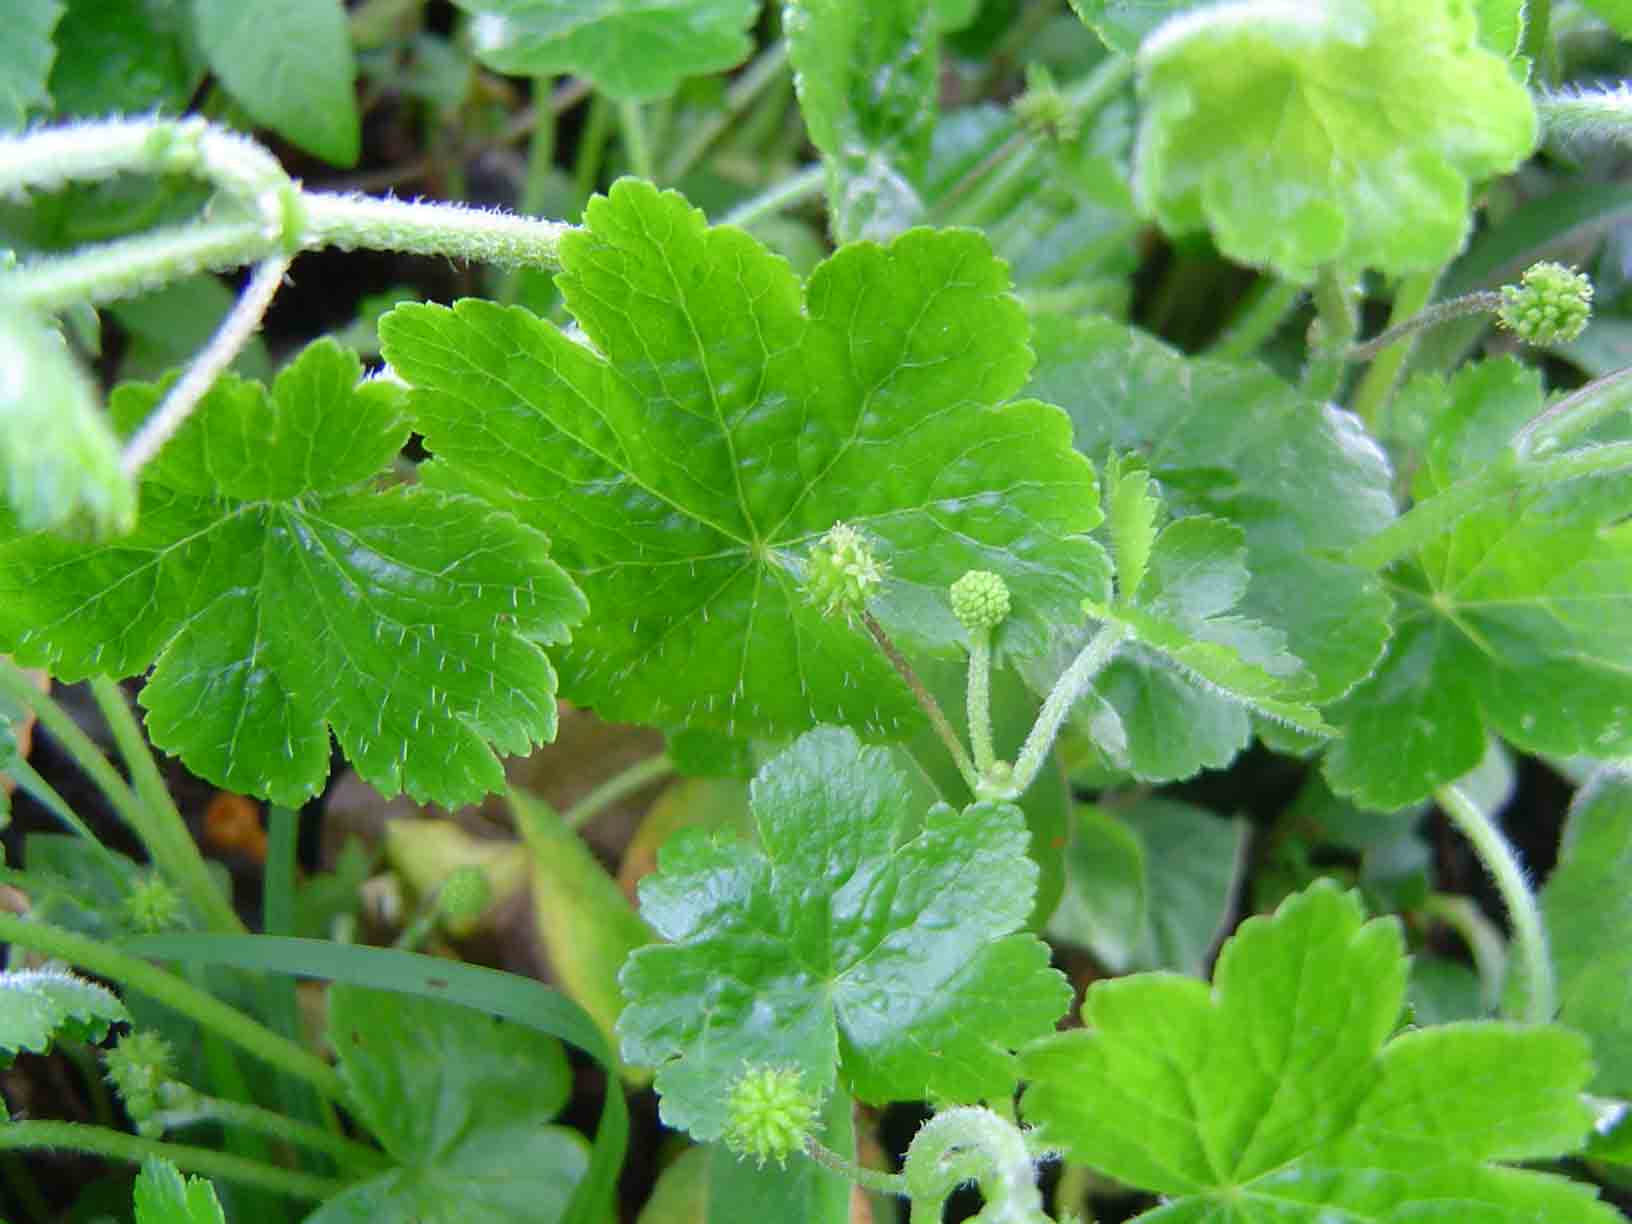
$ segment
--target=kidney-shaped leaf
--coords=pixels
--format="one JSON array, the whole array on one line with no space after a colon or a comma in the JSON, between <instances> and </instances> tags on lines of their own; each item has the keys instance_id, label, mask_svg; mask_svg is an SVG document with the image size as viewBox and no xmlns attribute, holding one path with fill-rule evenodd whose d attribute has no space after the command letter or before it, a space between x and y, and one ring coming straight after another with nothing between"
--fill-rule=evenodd
<instances>
[{"instance_id":1,"label":"kidney-shaped leaf","mask_svg":"<svg viewBox=\"0 0 1632 1224\"><path fill-rule=\"evenodd\" d=\"M546 538L474 499L423 488L370 489L365 482L394 458L407 436L399 391L380 381L359 385L360 362L328 342L317 342L280 374L271 390L225 375L144 475L142 516L135 533L102 546L38 535L0 536L0 643L24 663L50 667L58 678L134 674L158 662L141 695L153 743L180 756L193 772L226 788L295 806L320 790L329 768L329 727L364 779L380 789L450 804L473 801L504 782L493 748L515 754L554 736L555 674L540 645L560 642L584 610L582 596L549 557ZM115 392L114 417L133 423L156 404L162 388L136 384Z\"/></svg>"},{"instance_id":2,"label":"kidney-shaped leaf","mask_svg":"<svg viewBox=\"0 0 1632 1224\"><path fill-rule=\"evenodd\" d=\"M1242 262L1269 266L1286 278L1307 283L1322 266L1373 267L1398 275L1438 267L1459 251L1469 225L1470 183L1511 170L1528 155L1537 137L1537 120L1528 94L1511 73L1506 60L1481 46L1474 7L1462 0L1329 0L1318 5L1251 0L1205 8L1162 26L1139 50L1143 113L1135 184L1142 203L1173 233L1209 228L1222 252Z\"/></svg>"},{"instance_id":3,"label":"kidney-shaped leaf","mask_svg":"<svg viewBox=\"0 0 1632 1224\"><path fill-rule=\"evenodd\" d=\"M626 1061L656 1067L665 1120L706 1141L722 1134L727 1086L750 1065L795 1066L808 1089L825 1094L839 1071L851 1092L870 1103L921 1097L966 1102L1009 1094L1017 1078L1013 1048L1048 1031L1069 1004L1070 991L1040 940L1019 930L1030 912L1038 868L1025 854L1027 836L1021 811L1006 803L914 809L909 785L884 749L862 747L851 732L827 727L805 735L755 777L751 801L762 847L685 834L660 855L660 870L641 884L642 916L670 943L636 950L620 978L630 1002L619 1023Z\"/></svg>"},{"instance_id":4,"label":"kidney-shaped leaf","mask_svg":"<svg viewBox=\"0 0 1632 1224\"><path fill-rule=\"evenodd\" d=\"M1592 1069L1584 1038L1562 1027L1465 1022L1391 1036L1404 1003L1407 963L1397 922L1389 919L1366 922L1359 899L1323 881L1286 901L1273 917L1250 918L1221 951L1213 985L1164 973L1143 974L1092 984L1082 1011L1087 1028L1045 1038L1023 1056L1028 1087L1021 1109L1044 1143L1127 1184L1164 1195L1165 1204L1140 1219L1268 1224L1445 1219L1510 1224L1531 1220L1606 1224L1620 1217L1585 1185L1496 1163L1554 1157L1576 1149L1586 1140L1590 1119L1578 1096Z\"/></svg>"},{"instance_id":5,"label":"kidney-shaped leaf","mask_svg":"<svg viewBox=\"0 0 1632 1224\"><path fill-rule=\"evenodd\" d=\"M787 264L737 228L712 228L680 197L628 179L589 205L586 228L563 239L558 283L593 349L523 311L478 301L398 307L380 325L389 362L417 388L410 406L436 460L430 479L479 493L546 529L596 613L562 658L564 693L610 719L702 726L742 735L793 735L823 721L900 734L918 723L910 697L864 635L805 600L800 587L808 550L839 520L871 536L890 572L873 609L905 649L949 650L964 637L946 602L946 587L970 568L992 570L1007 579L1016 611L996 635L999 649L1039 652L1057 625L1081 622L1080 599L1106 592L1105 555L1085 534L1100 520L1093 470L1071 447L1069 421L1051 405L1007 399L1023 385L1030 362L1026 323L1002 267L977 233L910 231L888 246L848 245L816 269L803 291Z\"/></svg>"}]
</instances>

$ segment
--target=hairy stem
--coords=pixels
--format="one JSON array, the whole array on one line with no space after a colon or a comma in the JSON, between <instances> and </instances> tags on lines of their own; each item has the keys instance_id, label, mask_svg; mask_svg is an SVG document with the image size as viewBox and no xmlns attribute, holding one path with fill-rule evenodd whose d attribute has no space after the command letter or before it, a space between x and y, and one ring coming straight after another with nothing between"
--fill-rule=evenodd
<instances>
[{"instance_id":1,"label":"hairy stem","mask_svg":"<svg viewBox=\"0 0 1632 1224\"><path fill-rule=\"evenodd\" d=\"M1502 295L1497 291L1478 291L1424 309L1397 323L1392 322L1390 327L1369 341L1354 345L1347 350L1346 359L1350 362L1363 362L1371 360L1400 341L1454 319L1484 313L1495 313L1502 305ZM1396 299L1397 308L1403 299Z\"/></svg>"},{"instance_id":2,"label":"hairy stem","mask_svg":"<svg viewBox=\"0 0 1632 1224\"><path fill-rule=\"evenodd\" d=\"M68 1149L137 1164L151 1156L169 1160L183 1171L253 1187L300 1199L319 1200L330 1198L347 1187L343 1181L303 1174L209 1149L148 1139L97 1126L69 1122L20 1120L0 1126L0 1150Z\"/></svg>"},{"instance_id":3,"label":"hairy stem","mask_svg":"<svg viewBox=\"0 0 1632 1224\"><path fill-rule=\"evenodd\" d=\"M204 350L196 356L181 379L174 384L157 407L125 447L120 460L123 473L134 477L176 432L259 327L291 262L287 256L280 254L260 262L241 295Z\"/></svg>"},{"instance_id":4,"label":"hairy stem","mask_svg":"<svg viewBox=\"0 0 1632 1224\"><path fill-rule=\"evenodd\" d=\"M321 1095L342 1105L347 1102L347 1090L339 1075L328 1063L176 975L102 942L43 923L0 911L0 940L57 958L153 998L215 1032L274 1067L309 1082Z\"/></svg>"},{"instance_id":5,"label":"hairy stem","mask_svg":"<svg viewBox=\"0 0 1632 1224\"><path fill-rule=\"evenodd\" d=\"M92 693L128 769L139 800L140 823L132 826L157 867L186 897L209 930L225 933L244 933L246 928L211 875L185 822L168 791L141 730L118 683L105 675L91 680Z\"/></svg>"},{"instance_id":6,"label":"hairy stem","mask_svg":"<svg viewBox=\"0 0 1632 1224\"><path fill-rule=\"evenodd\" d=\"M907 685L955 762L959 772L973 794L979 786L979 777L961 741L935 698L927 689L881 625L871 613L863 609L860 618L869 635Z\"/></svg>"},{"instance_id":7,"label":"hairy stem","mask_svg":"<svg viewBox=\"0 0 1632 1224\"><path fill-rule=\"evenodd\" d=\"M1051 689L1015 763L1014 784L1017 794L1024 794L1035 779L1055 741L1069 711L1088 690L1098 674L1111 660L1127 631L1116 622L1106 622L1082 649Z\"/></svg>"},{"instance_id":8,"label":"hairy stem","mask_svg":"<svg viewBox=\"0 0 1632 1224\"><path fill-rule=\"evenodd\" d=\"M864 1189L883 1194L906 1195L906 1179L901 1174L891 1174L861 1166L847 1160L812 1137L806 1140L805 1152L812 1160Z\"/></svg>"},{"instance_id":9,"label":"hairy stem","mask_svg":"<svg viewBox=\"0 0 1632 1224\"><path fill-rule=\"evenodd\" d=\"M1403 368L1413 349L1415 332L1396 335L1396 339L1380 349L1361 379L1349 406L1369 427L1375 427L1392 396ZM1391 307L1389 326L1380 336L1387 336L1417 317L1426 307L1441 274L1437 271L1403 278L1398 287ZM1350 360L1355 359L1351 348Z\"/></svg>"},{"instance_id":10,"label":"hairy stem","mask_svg":"<svg viewBox=\"0 0 1632 1224\"><path fill-rule=\"evenodd\" d=\"M991 633L990 628L974 628L969 630L970 641L967 688L967 712L974 769L983 777L992 767L996 760L993 739L990 706Z\"/></svg>"},{"instance_id":11,"label":"hairy stem","mask_svg":"<svg viewBox=\"0 0 1632 1224\"><path fill-rule=\"evenodd\" d=\"M651 180L655 179L655 165L644 114L640 102L626 101L618 104L618 121L624 147L628 155L632 172L640 178Z\"/></svg>"},{"instance_id":12,"label":"hairy stem","mask_svg":"<svg viewBox=\"0 0 1632 1224\"><path fill-rule=\"evenodd\" d=\"M1501 894L1513 931L1513 942L1523 975L1523 1019L1536 1024L1551 1022L1557 1010L1556 985L1539 907L1511 844L1503 837L1494 820L1455 784L1448 784L1435 791L1436 800L1450 821L1470 843Z\"/></svg>"}]
</instances>

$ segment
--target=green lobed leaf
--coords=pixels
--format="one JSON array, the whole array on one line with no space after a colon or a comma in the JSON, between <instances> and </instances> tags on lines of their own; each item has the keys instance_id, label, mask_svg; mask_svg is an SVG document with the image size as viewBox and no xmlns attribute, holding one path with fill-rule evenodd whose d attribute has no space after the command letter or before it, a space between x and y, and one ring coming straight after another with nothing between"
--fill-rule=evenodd
<instances>
[{"instance_id":1,"label":"green lobed leaf","mask_svg":"<svg viewBox=\"0 0 1632 1224\"><path fill-rule=\"evenodd\" d=\"M354 90L356 71L343 0L194 0L192 8L196 40L212 72L257 123L269 128L306 151L344 168L355 164L360 153L361 121Z\"/></svg>"},{"instance_id":2,"label":"green lobed leaf","mask_svg":"<svg viewBox=\"0 0 1632 1224\"><path fill-rule=\"evenodd\" d=\"M132 1187L136 1224L225 1224L225 1216L211 1182L203 1177L184 1177L171 1162L157 1157L148 1157Z\"/></svg>"},{"instance_id":3,"label":"green lobed leaf","mask_svg":"<svg viewBox=\"0 0 1632 1224\"><path fill-rule=\"evenodd\" d=\"M1290 5L1274 0L1247 0L1204 9L1165 26L1139 49L1142 116L1135 186L1143 207L1174 235L1208 229L1223 254L1306 284L1322 266L1372 267L1397 276L1437 268L1458 253L1468 235L1472 183L1512 170L1529 154L1537 139L1537 118L1528 94L1502 58L1480 45L1476 15L1467 0L1335 0L1321 5Z\"/></svg>"},{"instance_id":4,"label":"green lobed leaf","mask_svg":"<svg viewBox=\"0 0 1632 1224\"><path fill-rule=\"evenodd\" d=\"M1391 1036L1404 1000L1407 960L1396 920L1365 921L1359 898L1323 881L1286 901L1273 916L1249 919L1221 951L1212 986L1169 974L1144 974L1091 984L1082 1012L1086 1028L1036 1042L1022 1057L1029 1081L1021 1111L1043 1142L1123 1183L1164 1195L1164 1205L1139 1218L1157 1221L1317 1222L1337 1219L1399 1222L1440 1218L1507 1224L1539 1219L1604 1224L1619 1217L1584 1185L1495 1163L1556 1157L1581 1146L1591 1119L1578 1098L1592 1066L1582 1036L1562 1027L1464 1023Z\"/></svg>"},{"instance_id":5,"label":"green lobed leaf","mask_svg":"<svg viewBox=\"0 0 1632 1224\"><path fill-rule=\"evenodd\" d=\"M359 1115L399 1167L347 1189L307 1218L309 1224L335 1224L364 1220L395 1224L454 1218L485 1224L523 1220L546 1222L563 1218L573 1189L587 1168L587 1144L575 1130L550 1123L571 1095L571 1075L560 1042L528 1028L449 1003L336 983L329 992L329 1039Z\"/></svg>"},{"instance_id":6,"label":"green lobed leaf","mask_svg":"<svg viewBox=\"0 0 1632 1224\"><path fill-rule=\"evenodd\" d=\"M0 1067L10 1066L19 1050L45 1054L56 1040L100 1042L111 1024L130 1020L122 1002L106 988L61 969L49 969L0 972Z\"/></svg>"},{"instance_id":7,"label":"green lobed leaf","mask_svg":"<svg viewBox=\"0 0 1632 1224\"><path fill-rule=\"evenodd\" d=\"M0 467L3 471L7 499L21 530L62 529L85 521L97 532L126 531L136 522L136 492L133 482L120 469L118 441L96 400L95 391L56 327L30 313L9 309L0 312Z\"/></svg>"},{"instance_id":8,"label":"green lobed leaf","mask_svg":"<svg viewBox=\"0 0 1632 1224\"><path fill-rule=\"evenodd\" d=\"M1029 389L1070 412L1079 449L1102 464L1113 453L1140 455L1173 515L1206 514L1233 523L1243 531L1250 580L1238 610L1285 633L1288 651L1303 662L1312 677L1308 698L1321 703L1348 690L1374 667L1387 636L1389 605L1377 577L1333 557L1376 532L1393 520L1392 477L1386 459L1350 413L1302 399L1296 390L1259 365L1186 358L1139 330L1107 320L1044 318L1037 320L1038 366Z\"/></svg>"},{"instance_id":9,"label":"green lobed leaf","mask_svg":"<svg viewBox=\"0 0 1632 1224\"><path fill-rule=\"evenodd\" d=\"M1584 1032L1592 1040L1597 1070L1591 1086L1596 1093L1632 1096L1632 893L1625 884L1632 871L1632 775L1623 768L1608 766L1576 795L1564 832L1560 861L1543 890L1541 900L1559 987L1561 1020Z\"/></svg>"},{"instance_id":10,"label":"green lobed leaf","mask_svg":"<svg viewBox=\"0 0 1632 1224\"><path fill-rule=\"evenodd\" d=\"M1118 621L1138 642L1177 667L1207 691L1241 703L1253 711L1312 735L1328 731L1312 706L1287 697L1305 687L1301 663L1286 651L1284 635L1254 620L1230 614L1244 594L1250 579L1244 561L1244 532L1234 524L1208 515L1195 515L1170 522L1151 538L1158 501L1143 485L1129 485L1119 473L1118 500L1112 510L1122 510L1123 528L1110 527L1119 558L1136 564L1128 583L1119 565L1118 578L1123 593L1112 606L1084 605L1096 619Z\"/></svg>"},{"instance_id":11,"label":"green lobed leaf","mask_svg":"<svg viewBox=\"0 0 1632 1224\"><path fill-rule=\"evenodd\" d=\"M52 35L64 12L63 0L17 0L8 6L6 35L0 42L0 132L21 128L33 112L49 110L53 101L47 87L56 51Z\"/></svg>"},{"instance_id":12,"label":"green lobed leaf","mask_svg":"<svg viewBox=\"0 0 1632 1224\"><path fill-rule=\"evenodd\" d=\"M384 382L362 383L357 357L320 340L279 375L271 390L226 375L144 474L142 521L132 534L100 547L35 535L0 537L0 640L23 663L50 667L59 678L135 674L158 662L141 695L152 741L221 787L295 806L319 791L328 772L330 727L364 779L377 788L446 803L470 802L504 783L494 750L522 753L555 734L554 670L541 647L560 643L584 610L582 596L549 557L545 537L472 499L425 488L370 489L365 482L393 459L407 435L399 391ZM130 423L150 410L162 388L143 383L117 390L114 417Z\"/></svg>"},{"instance_id":13,"label":"green lobed leaf","mask_svg":"<svg viewBox=\"0 0 1632 1224\"><path fill-rule=\"evenodd\" d=\"M935 125L939 89L938 22L932 0L789 0L786 9L786 36L802 113L812 142L822 152L826 168L832 231L840 243L860 238L887 240L920 220L923 210L921 191Z\"/></svg>"},{"instance_id":14,"label":"green lobed leaf","mask_svg":"<svg viewBox=\"0 0 1632 1224\"><path fill-rule=\"evenodd\" d=\"M759 12L759 0L454 0L459 7L474 16L470 32L478 60L498 72L528 76L569 72L589 79L601 93L622 101L669 96L686 76L718 72L743 62L753 49L748 32Z\"/></svg>"},{"instance_id":15,"label":"green lobed leaf","mask_svg":"<svg viewBox=\"0 0 1632 1224\"><path fill-rule=\"evenodd\" d=\"M911 732L920 717L904 688L862 633L807 602L799 584L808 550L838 520L864 531L889 570L872 610L907 652L951 651L965 636L946 602L946 587L970 568L995 571L1010 585L1016 611L994 636L1000 652L1038 653L1058 624L1080 621L1079 600L1105 591L1104 553L1085 535L1100 519L1092 468L1070 449L1064 415L1036 401L1008 402L1029 368L1025 323L999 264L976 233L911 231L887 247L855 243L827 259L801 289L788 267L739 229L712 228L679 197L627 179L589 205L586 229L563 239L560 286L594 350L525 312L476 301L399 307L381 322L382 347L393 368L417 388L410 407L435 459L427 479L476 492L551 530L559 557L587 593L596 616L561 656L564 693L609 719L702 726L735 735L788 736L828 721L895 735Z\"/></svg>"},{"instance_id":16,"label":"green lobed leaf","mask_svg":"<svg viewBox=\"0 0 1632 1224\"><path fill-rule=\"evenodd\" d=\"M1419 800L1479 764L1491 730L1527 752L1614 757L1632 750L1632 679L1624 663L1632 654L1632 526L1622 521L1626 486L1618 477L1577 481L1486 502L1385 574L1398 606L1394 636L1376 673L1328 713L1346 734L1329 750L1324 767L1335 790L1384 811ZM1419 500L1481 473L1504 452L1508 438L1543 409L1540 375L1506 359L1466 368L1442 388L1414 485Z\"/></svg>"},{"instance_id":17,"label":"green lobed leaf","mask_svg":"<svg viewBox=\"0 0 1632 1224\"><path fill-rule=\"evenodd\" d=\"M1069 986L1048 963L1047 945L1018 931L1030 912L1038 868L1026 857L1023 815L1011 805L980 803L959 811L938 803L925 815L910 802L911 787L883 749L862 747L849 731L827 727L807 734L758 773L751 799L760 847L685 835L665 847L658 872L640 885L642 916L670 943L635 951L620 977L629 1002L620 1023L625 1060L656 1067L664 1120L705 1140L721 1135L727 1086L749 1065L793 1066L810 1089L826 1096L839 1076L850 1093L871 1102L923 1097L964 1102L1009 1094L1016 1080L1012 1048L1050 1029L1069 1001Z\"/></svg>"},{"instance_id":18,"label":"green lobed leaf","mask_svg":"<svg viewBox=\"0 0 1632 1224\"><path fill-rule=\"evenodd\" d=\"M185 41L186 6L178 0L68 0L65 14L56 32L57 57L51 73L50 87L58 115L97 118L119 113L158 112L178 114L185 110L202 74L202 66L194 64Z\"/></svg>"}]
</instances>

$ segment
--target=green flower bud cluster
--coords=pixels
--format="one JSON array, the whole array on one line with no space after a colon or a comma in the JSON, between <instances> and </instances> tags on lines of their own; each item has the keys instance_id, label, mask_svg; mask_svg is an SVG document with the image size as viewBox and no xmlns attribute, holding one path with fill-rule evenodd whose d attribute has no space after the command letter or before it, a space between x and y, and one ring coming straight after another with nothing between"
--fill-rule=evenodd
<instances>
[{"instance_id":1,"label":"green flower bud cluster","mask_svg":"<svg viewBox=\"0 0 1632 1224\"><path fill-rule=\"evenodd\" d=\"M124 1036L117 1045L103 1054L106 1077L118 1094L139 1133L150 1138L162 1133L162 1126L153 1119L167 1104L165 1089L170 1086L174 1072L174 1055L169 1043L155 1032L138 1030Z\"/></svg>"},{"instance_id":2,"label":"green flower bud cluster","mask_svg":"<svg viewBox=\"0 0 1632 1224\"><path fill-rule=\"evenodd\" d=\"M858 615L882 583L885 569L864 534L842 522L834 525L811 552L807 561L804 584L807 600L821 607L824 615L830 616L841 612L848 618Z\"/></svg>"},{"instance_id":3,"label":"green flower bud cluster","mask_svg":"<svg viewBox=\"0 0 1632 1224\"><path fill-rule=\"evenodd\" d=\"M153 874L135 882L132 892L121 902L124 915L134 929L140 933L153 934L174 930L182 925L183 903L179 894L163 879Z\"/></svg>"},{"instance_id":4,"label":"green flower bud cluster","mask_svg":"<svg viewBox=\"0 0 1632 1224\"><path fill-rule=\"evenodd\" d=\"M1586 275L1554 262L1538 262L1524 272L1520 285L1506 285L1501 288L1502 302L1498 312L1501 324L1534 346L1570 342L1581 334L1590 318L1593 287Z\"/></svg>"},{"instance_id":5,"label":"green flower bud cluster","mask_svg":"<svg viewBox=\"0 0 1632 1224\"><path fill-rule=\"evenodd\" d=\"M801 1072L793 1067L749 1067L732 1087L727 1104L727 1124L724 1136L727 1146L740 1155L753 1158L762 1166L768 1158L782 1165L790 1154L802 1152L813 1134L819 1100L803 1088Z\"/></svg>"},{"instance_id":6,"label":"green flower bud cluster","mask_svg":"<svg viewBox=\"0 0 1632 1224\"><path fill-rule=\"evenodd\" d=\"M1080 130L1080 119L1058 88L1045 66L1035 63L1027 66L1027 90L1011 103L1015 116L1027 130L1040 137L1065 143L1075 140Z\"/></svg>"},{"instance_id":7,"label":"green flower bud cluster","mask_svg":"<svg viewBox=\"0 0 1632 1224\"><path fill-rule=\"evenodd\" d=\"M1010 595L1006 583L999 575L986 571L969 571L950 585L950 600L953 612L960 622L971 631L995 628L1008 618L1011 608Z\"/></svg>"}]
</instances>

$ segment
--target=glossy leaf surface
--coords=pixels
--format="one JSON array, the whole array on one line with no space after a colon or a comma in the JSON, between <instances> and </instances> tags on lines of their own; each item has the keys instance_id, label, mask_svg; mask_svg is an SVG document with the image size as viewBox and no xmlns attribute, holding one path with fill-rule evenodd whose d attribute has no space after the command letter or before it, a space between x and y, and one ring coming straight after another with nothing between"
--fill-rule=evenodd
<instances>
[{"instance_id":1,"label":"glossy leaf surface","mask_svg":"<svg viewBox=\"0 0 1632 1224\"><path fill-rule=\"evenodd\" d=\"M1287 279L1307 284L1321 267L1376 268L1397 275L1437 268L1460 250L1468 230L1472 184L1517 167L1537 141L1537 122L1530 99L1503 59L1480 45L1474 8L1461 0L1337 0L1315 6L1252 0L1204 8L1161 29L1139 48L1143 110L1135 188L1143 205L1173 234L1208 228L1222 253L1240 262L1270 267Z\"/></svg>"},{"instance_id":2,"label":"glossy leaf surface","mask_svg":"<svg viewBox=\"0 0 1632 1224\"><path fill-rule=\"evenodd\" d=\"M1568 1029L1483 1023L1451 1025L1394 1035L1404 997L1407 963L1398 924L1390 919L1366 922L1359 899L1323 882L1285 902L1273 917L1250 918L1221 951L1212 986L1172 975L1145 974L1092 984L1083 1008L1085 1029L1050 1037L1028 1050L1022 1112L1044 1141L1122 1182L1161 1194L1165 1204L1139 1218L1154 1221L1301 1222L1343 1219L1401 1222L1441 1217L1501 1224L1537 1219L1605 1224L1619 1217L1587 1187L1553 1175L1505 1167L1498 1162L1542 1159L1575 1150L1585 1141L1590 1117L1578 1099L1591 1068L1584 1038Z\"/></svg>"},{"instance_id":3,"label":"glossy leaf surface","mask_svg":"<svg viewBox=\"0 0 1632 1224\"><path fill-rule=\"evenodd\" d=\"M609 97L624 100L655 98L671 94L685 76L717 72L734 66L748 57L752 45L747 33L759 10L759 0L456 0L458 6L475 16L470 30L477 58L496 71L531 76L570 72L587 78Z\"/></svg>"},{"instance_id":4,"label":"glossy leaf surface","mask_svg":"<svg viewBox=\"0 0 1632 1224\"><path fill-rule=\"evenodd\" d=\"M970 568L996 571L1009 583L1016 612L995 636L999 651L1040 652L1057 624L1080 622L1080 599L1106 590L1104 552L1083 534L1100 521L1093 471L1069 446L1069 422L1055 407L1010 399L1030 368L1025 323L1000 265L975 233L911 231L887 247L854 243L821 264L803 290L785 263L735 228L711 228L679 197L627 180L589 206L587 228L563 240L561 287L593 350L523 311L478 302L397 308L380 325L390 363L418 389L410 407L436 458L429 479L478 493L552 532L560 558L586 592L596 615L562 656L564 694L609 718L777 737L828 721L898 735L917 725L917 707L865 635L810 603L800 589L806 555L839 520L863 531L889 569L871 609L906 651L946 652L964 637L945 600L946 587Z\"/></svg>"},{"instance_id":5,"label":"glossy leaf surface","mask_svg":"<svg viewBox=\"0 0 1632 1224\"><path fill-rule=\"evenodd\" d=\"M810 733L760 771L751 790L760 847L688 834L670 843L640 890L642 916L670 943L636 951L621 977L629 1002L620 1024L626 1060L657 1067L664 1120L705 1140L721 1135L725 1095L719 1091L751 1065L793 1066L810 1091L828 1095L838 1076L848 1091L870 1103L918 1097L967 1102L1012 1091L1017 1071L1011 1049L1049 1030L1070 1001L1068 984L1049 966L1047 945L1019 930L1031 908L1038 868L1026 857L1023 815L1010 805L981 803L960 811L938 804L927 812L911 803L911 787L883 749L862 748L850 731L827 728Z\"/></svg>"},{"instance_id":6,"label":"glossy leaf surface","mask_svg":"<svg viewBox=\"0 0 1632 1224\"><path fill-rule=\"evenodd\" d=\"M357 358L320 341L281 373L271 390L227 376L144 473L142 518L136 532L101 547L32 534L0 538L0 638L21 662L48 665L59 678L135 674L158 662L141 695L152 740L221 787L295 806L319 790L328 771L330 727L363 777L377 788L457 804L503 785L495 750L518 753L554 736L554 672L541 646L561 641L584 610L582 597L549 557L545 538L474 500L422 488L375 491L366 483L396 455L407 434L399 390L381 382L360 384ZM112 405L116 419L134 423L152 410L161 388L143 383L119 389Z\"/></svg>"}]
</instances>

